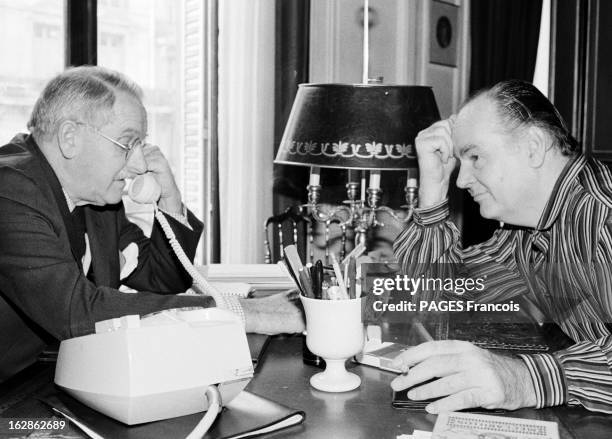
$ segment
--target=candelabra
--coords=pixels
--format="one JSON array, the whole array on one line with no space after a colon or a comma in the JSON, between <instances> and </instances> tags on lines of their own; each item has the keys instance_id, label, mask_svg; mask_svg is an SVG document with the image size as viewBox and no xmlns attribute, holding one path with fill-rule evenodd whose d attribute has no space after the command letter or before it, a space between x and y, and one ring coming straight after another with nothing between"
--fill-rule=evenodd
<instances>
[{"instance_id":1,"label":"candelabra","mask_svg":"<svg viewBox=\"0 0 612 439\"><path fill-rule=\"evenodd\" d=\"M417 179L408 177L407 183L404 189L406 204L401 206L406 212L402 215L397 213L392 209L383 205L379 205L382 193L382 189L375 187L366 188L367 196L365 202L360 196L360 183L349 181L346 185L348 199L342 202L346 205L339 205L325 211L320 204L320 197L322 186L318 184L311 184L307 185L308 195L308 203L303 206L316 221L327 222L338 218L340 227L349 227L355 231L355 245L364 244L367 248L367 231L372 228L385 226L378 218L378 212L385 212L398 222L406 222L411 218L413 210L417 204ZM313 169L310 174L313 175Z\"/></svg>"}]
</instances>

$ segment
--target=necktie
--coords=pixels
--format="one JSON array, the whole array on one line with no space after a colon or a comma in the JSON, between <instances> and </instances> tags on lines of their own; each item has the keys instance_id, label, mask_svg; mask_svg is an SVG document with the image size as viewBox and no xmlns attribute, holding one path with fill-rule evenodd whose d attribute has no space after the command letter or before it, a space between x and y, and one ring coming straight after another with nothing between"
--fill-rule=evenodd
<instances>
[{"instance_id":1,"label":"necktie","mask_svg":"<svg viewBox=\"0 0 612 439\"><path fill-rule=\"evenodd\" d=\"M76 247L74 250L79 263L80 264L86 251L85 236L86 230L84 210L84 206L77 206L72 212L72 220L75 233L77 238L76 243Z\"/></svg>"}]
</instances>

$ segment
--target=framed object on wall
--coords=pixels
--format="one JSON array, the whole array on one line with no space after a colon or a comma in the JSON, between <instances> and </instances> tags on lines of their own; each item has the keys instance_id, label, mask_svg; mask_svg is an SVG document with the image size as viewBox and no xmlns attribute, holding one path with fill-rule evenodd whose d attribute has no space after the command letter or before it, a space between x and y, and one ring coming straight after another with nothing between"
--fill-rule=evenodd
<instances>
[{"instance_id":1,"label":"framed object on wall","mask_svg":"<svg viewBox=\"0 0 612 439\"><path fill-rule=\"evenodd\" d=\"M431 4L430 27L430 62L432 63L455 67L458 65L458 48L457 41L459 37L458 20L458 7L452 4L434 0Z\"/></svg>"}]
</instances>

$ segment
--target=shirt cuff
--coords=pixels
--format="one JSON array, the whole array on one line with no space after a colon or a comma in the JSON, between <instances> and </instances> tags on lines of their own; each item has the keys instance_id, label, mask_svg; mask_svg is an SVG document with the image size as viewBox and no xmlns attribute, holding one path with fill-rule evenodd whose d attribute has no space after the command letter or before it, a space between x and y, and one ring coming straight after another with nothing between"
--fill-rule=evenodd
<instances>
[{"instance_id":1,"label":"shirt cuff","mask_svg":"<svg viewBox=\"0 0 612 439\"><path fill-rule=\"evenodd\" d=\"M564 379L563 370L560 364L552 354L532 354L526 355L518 355L526 364L533 383L536 395L536 408L550 407L565 404L567 397L567 386Z\"/></svg>"},{"instance_id":2,"label":"shirt cuff","mask_svg":"<svg viewBox=\"0 0 612 439\"><path fill-rule=\"evenodd\" d=\"M438 203L433 205L425 208L416 208L413 214L414 222L422 226L427 226L435 224L440 222L444 220L449 217L450 213L448 198Z\"/></svg>"},{"instance_id":3,"label":"shirt cuff","mask_svg":"<svg viewBox=\"0 0 612 439\"><path fill-rule=\"evenodd\" d=\"M234 296L223 296L223 300L225 305L227 309L239 317L242 323L243 327L246 327L246 317L242 305L241 305L238 297ZM218 303L217 306L221 306Z\"/></svg>"},{"instance_id":4,"label":"shirt cuff","mask_svg":"<svg viewBox=\"0 0 612 439\"><path fill-rule=\"evenodd\" d=\"M187 210L184 204L182 204L182 211L178 213L176 212L168 212L162 209L160 209L164 214L169 216L173 218L180 223L189 229L190 230L194 231L193 230L188 220Z\"/></svg>"}]
</instances>

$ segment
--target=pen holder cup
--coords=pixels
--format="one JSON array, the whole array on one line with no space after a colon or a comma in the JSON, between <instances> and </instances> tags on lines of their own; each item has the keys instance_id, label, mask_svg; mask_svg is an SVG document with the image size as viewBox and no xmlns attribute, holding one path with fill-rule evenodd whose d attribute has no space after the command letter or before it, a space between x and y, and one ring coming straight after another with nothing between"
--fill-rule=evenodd
<instances>
[{"instance_id":1,"label":"pen holder cup","mask_svg":"<svg viewBox=\"0 0 612 439\"><path fill-rule=\"evenodd\" d=\"M325 360L326 364L325 370L312 376L309 383L318 390L329 392L343 392L352 390L360 386L361 380L358 375L345 371L345 361L363 350L365 334L361 311L362 299L336 300L329 300L313 299L300 296L306 315L306 341L308 349Z\"/></svg>"}]
</instances>

